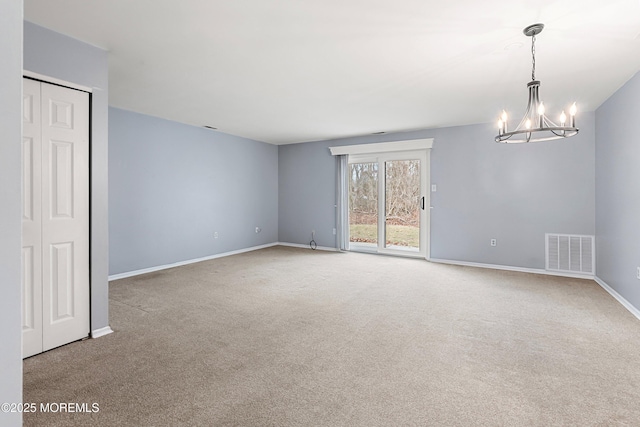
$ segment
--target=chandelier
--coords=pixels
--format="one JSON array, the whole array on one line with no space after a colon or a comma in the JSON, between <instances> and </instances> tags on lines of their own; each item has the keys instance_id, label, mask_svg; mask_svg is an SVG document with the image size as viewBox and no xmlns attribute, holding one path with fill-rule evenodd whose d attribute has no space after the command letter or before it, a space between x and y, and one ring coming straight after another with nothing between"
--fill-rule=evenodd
<instances>
[{"instance_id":1,"label":"chandelier","mask_svg":"<svg viewBox=\"0 0 640 427\"><path fill-rule=\"evenodd\" d=\"M504 109L498 122L498 134L495 138L495 142L508 143L522 143L547 141L574 136L578 133L579 129L575 127L576 104L574 102L569 109L569 121L567 125L567 116L563 110L559 118L559 125L550 120L546 114L545 107L539 96L540 81L535 80L535 44L536 36L544 29L544 24L539 23L528 26L522 31L525 35L532 38L532 45L531 49L532 55L532 81L527 84L529 96L526 113L514 131L508 131L508 117Z\"/></svg>"}]
</instances>

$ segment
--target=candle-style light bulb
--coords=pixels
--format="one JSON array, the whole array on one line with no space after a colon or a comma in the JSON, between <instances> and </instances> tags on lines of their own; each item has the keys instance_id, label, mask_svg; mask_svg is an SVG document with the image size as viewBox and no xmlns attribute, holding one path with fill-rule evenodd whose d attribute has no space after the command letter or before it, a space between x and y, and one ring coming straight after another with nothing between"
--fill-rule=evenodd
<instances>
[{"instance_id":1,"label":"candle-style light bulb","mask_svg":"<svg viewBox=\"0 0 640 427\"><path fill-rule=\"evenodd\" d=\"M525 123L525 125L526 129L530 129L531 127L531 120L529 119L527 119Z\"/></svg>"},{"instance_id":2,"label":"candle-style light bulb","mask_svg":"<svg viewBox=\"0 0 640 427\"><path fill-rule=\"evenodd\" d=\"M508 118L507 114L505 110L502 111L501 120L503 124L503 133L506 133L507 131L507 118Z\"/></svg>"},{"instance_id":3,"label":"candle-style light bulb","mask_svg":"<svg viewBox=\"0 0 640 427\"><path fill-rule=\"evenodd\" d=\"M503 124L502 120L498 120L498 125L499 135L503 134L502 133L503 128Z\"/></svg>"},{"instance_id":4,"label":"candle-style light bulb","mask_svg":"<svg viewBox=\"0 0 640 427\"><path fill-rule=\"evenodd\" d=\"M560 116L560 124L563 128L565 126L566 120L566 115L564 111L563 110Z\"/></svg>"},{"instance_id":5,"label":"candle-style light bulb","mask_svg":"<svg viewBox=\"0 0 640 427\"><path fill-rule=\"evenodd\" d=\"M545 112L545 108L543 102L540 102L539 106L538 107L538 114L542 116Z\"/></svg>"},{"instance_id":6,"label":"candle-style light bulb","mask_svg":"<svg viewBox=\"0 0 640 427\"><path fill-rule=\"evenodd\" d=\"M575 127L575 115L577 111L576 103L574 102L570 108L570 125L571 127Z\"/></svg>"}]
</instances>

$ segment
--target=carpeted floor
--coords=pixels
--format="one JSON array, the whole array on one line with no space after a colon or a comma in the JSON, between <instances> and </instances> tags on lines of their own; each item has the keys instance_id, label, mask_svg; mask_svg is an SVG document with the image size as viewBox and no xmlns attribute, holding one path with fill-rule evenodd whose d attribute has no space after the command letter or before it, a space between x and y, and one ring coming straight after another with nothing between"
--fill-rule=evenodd
<instances>
[{"instance_id":1,"label":"carpeted floor","mask_svg":"<svg viewBox=\"0 0 640 427\"><path fill-rule=\"evenodd\" d=\"M334 253L277 247L110 282L110 324L115 333L101 338L73 343L24 361L24 402L99 404L99 412L70 414L52 413L23 414L26 426L88 425L97 426L398 426L402 425L469 426L639 425L640 421L640 323L593 281L436 264L424 261L353 253Z\"/></svg>"}]
</instances>

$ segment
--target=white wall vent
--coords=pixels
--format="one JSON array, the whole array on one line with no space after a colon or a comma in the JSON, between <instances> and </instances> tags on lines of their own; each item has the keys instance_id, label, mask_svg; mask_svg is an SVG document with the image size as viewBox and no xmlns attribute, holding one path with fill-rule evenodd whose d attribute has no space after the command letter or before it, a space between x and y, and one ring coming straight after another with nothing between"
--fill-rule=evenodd
<instances>
[{"instance_id":1,"label":"white wall vent","mask_svg":"<svg viewBox=\"0 0 640 427\"><path fill-rule=\"evenodd\" d=\"M594 275L595 262L595 236L583 235L551 234L546 234L546 270L573 273Z\"/></svg>"}]
</instances>

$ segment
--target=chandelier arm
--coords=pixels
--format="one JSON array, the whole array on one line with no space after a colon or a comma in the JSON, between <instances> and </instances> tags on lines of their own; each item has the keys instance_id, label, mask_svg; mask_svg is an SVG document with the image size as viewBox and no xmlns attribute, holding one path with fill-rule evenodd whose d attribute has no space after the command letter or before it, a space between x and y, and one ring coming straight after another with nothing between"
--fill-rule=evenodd
<instances>
[{"instance_id":1,"label":"chandelier arm","mask_svg":"<svg viewBox=\"0 0 640 427\"><path fill-rule=\"evenodd\" d=\"M532 95L531 114L530 118L533 126L534 122L537 126L541 121L535 119L538 117L539 113L540 100L539 97L539 86L534 84L531 88Z\"/></svg>"},{"instance_id":2,"label":"chandelier arm","mask_svg":"<svg viewBox=\"0 0 640 427\"><path fill-rule=\"evenodd\" d=\"M526 110L524 115L520 122L516 128L516 130L520 130L521 129L525 126L527 119L531 119L531 113L533 106L534 90L532 86L529 86L529 97ZM531 125L535 124L532 121Z\"/></svg>"},{"instance_id":3,"label":"chandelier arm","mask_svg":"<svg viewBox=\"0 0 640 427\"><path fill-rule=\"evenodd\" d=\"M579 131L580 130L574 127L568 127L570 128L566 128L559 130L562 133L556 133L556 129L549 129L550 132L557 136L562 137L570 137L576 135Z\"/></svg>"},{"instance_id":4,"label":"chandelier arm","mask_svg":"<svg viewBox=\"0 0 640 427\"><path fill-rule=\"evenodd\" d=\"M552 129L549 129L551 133L552 133L557 136L564 137L565 137L566 133L565 131L559 131L562 133L556 133L556 131Z\"/></svg>"},{"instance_id":5,"label":"chandelier arm","mask_svg":"<svg viewBox=\"0 0 640 427\"><path fill-rule=\"evenodd\" d=\"M546 128L554 128L559 127L557 124L552 121L545 115L544 117L543 115L544 124Z\"/></svg>"},{"instance_id":6,"label":"chandelier arm","mask_svg":"<svg viewBox=\"0 0 640 427\"><path fill-rule=\"evenodd\" d=\"M520 122L516 128L516 130L520 130L525 124L530 112L531 108L531 93L529 93L529 99L527 105L527 107L523 116L523 117Z\"/></svg>"},{"instance_id":7,"label":"chandelier arm","mask_svg":"<svg viewBox=\"0 0 640 427\"><path fill-rule=\"evenodd\" d=\"M548 141L567 138L577 135L579 133L579 129L572 127L556 127L554 128L538 128L523 130L509 132L495 137L495 142L508 143L522 143ZM522 139L511 139L517 135L522 136ZM544 136L544 132L548 132L551 136ZM536 137L539 133L541 136Z\"/></svg>"},{"instance_id":8,"label":"chandelier arm","mask_svg":"<svg viewBox=\"0 0 640 427\"><path fill-rule=\"evenodd\" d=\"M506 142L511 139L514 135L515 134L511 134L507 136L504 134L502 135L496 136L495 139L496 142Z\"/></svg>"}]
</instances>

